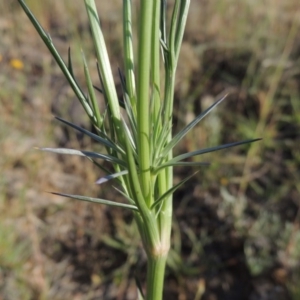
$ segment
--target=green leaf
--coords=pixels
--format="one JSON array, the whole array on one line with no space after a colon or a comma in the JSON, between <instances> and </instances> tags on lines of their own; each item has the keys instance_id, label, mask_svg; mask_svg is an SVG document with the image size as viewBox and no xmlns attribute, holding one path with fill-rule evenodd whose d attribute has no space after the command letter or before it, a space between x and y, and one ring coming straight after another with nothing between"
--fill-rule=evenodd
<instances>
[{"instance_id":1,"label":"green leaf","mask_svg":"<svg viewBox=\"0 0 300 300\"><path fill-rule=\"evenodd\" d=\"M250 143L261 140L261 138L259 138L257 139L246 140L244 141L231 143L213 147L199 150L194 151L179 155L168 161L165 163L168 164L178 162L185 159L195 156L203 154L220 150L237 146L244 144Z\"/></svg>"},{"instance_id":2,"label":"green leaf","mask_svg":"<svg viewBox=\"0 0 300 300\"><path fill-rule=\"evenodd\" d=\"M74 155L87 157L94 158L98 158L103 159L107 161L112 162L118 165L122 166L126 168L127 166L125 162L116 157L110 155L97 153L96 152L86 151L82 151L73 149L61 148L38 148L39 150L44 151L60 154Z\"/></svg>"},{"instance_id":3,"label":"green leaf","mask_svg":"<svg viewBox=\"0 0 300 300\"><path fill-rule=\"evenodd\" d=\"M63 193L49 192L52 194L64 197L78 200L82 201L91 202L95 203L108 205L110 206L114 206L122 208L126 208L134 211L138 211L138 208L134 205L127 204L114 202L114 201L96 198L89 197L85 196L68 194Z\"/></svg>"},{"instance_id":4,"label":"green leaf","mask_svg":"<svg viewBox=\"0 0 300 300\"><path fill-rule=\"evenodd\" d=\"M102 132L101 134L106 138L103 138L83 128L65 120L59 117L54 117L58 120L73 128L90 137L96 141L104 145L105 146L110 148L114 150L119 153L124 154L125 152L123 149L118 146L108 139L108 137Z\"/></svg>"},{"instance_id":5,"label":"green leaf","mask_svg":"<svg viewBox=\"0 0 300 300\"><path fill-rule=\"evenodd\" d=\"M152 204L151 209L155 208L158 205L169 196L171 195L181 186L196 174L197 172L189 176L171 188L167 191Z\"/></svg>"},{"instance_id":6,"label":"green leaf","mask_svg":"<svg viewBox=\"0 0 300 300\"><path fill-rule=\"evenodd\" d=\"M212 110L225 99L227 95L226 95L212 105L207 109L200 114L191 122L184 128L178 133L173 137L173 138L166 146L163 150L161 156L164 157L168 154L170 150L174 148L183 137L194 127L208 114L209 114L211 110Z\"/></svg>"}]
</instances>

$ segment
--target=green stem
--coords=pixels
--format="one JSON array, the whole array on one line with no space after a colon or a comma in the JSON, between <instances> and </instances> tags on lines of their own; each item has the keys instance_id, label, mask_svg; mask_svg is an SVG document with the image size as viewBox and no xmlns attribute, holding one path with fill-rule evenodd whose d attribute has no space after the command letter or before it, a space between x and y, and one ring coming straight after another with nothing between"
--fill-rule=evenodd
<instances>
[{"instance_id":1,"label":"green stem","mask_svg":"<svg viewBox=\"0 0 300 300\"><path fill-rule=\"evenodd\" d=\"M164 256L154 257L148 257L147 270L147 283L146 300L161 300L163 295L164 276L166 263L167 255L162 255Z\"/></svg>"},{"instance_id":2,"label":"green stem","mask_svg":"<svg viewBox=\"0 0 300 300\"><path fill-rule=\"evenodd\" d=\"M105 95L107 98L113 121L118 137L122 141L121 124L121 117L118 99L113 77L111 66L103 34L100 25L100 21L98 15L96 6L94 0L85 0L85 5L87 12L92 33L97 58L98 62Z\"/></svg>"},{"instance_id":3,"label":"green stem","mask_svg":"<svg viewBox=\"0 0 300 300\"><path fill-rule=\"evenodd\" d=\"M138 141L138 153L141 176L141 185L144 197L149 208L152 204L151 185L150 162L150 144L149 137L150 139L149 112L149 102L150 90L149 85L150 77L151 55L151 35L153 19L152 21L153 1L141 1L140 33L139 39L138 60L138 73L137 96L137 119Z\"/></svg>"},{"instance_id":4,"label":"green stem","mask_svg":"<svg viewBox=\"0 0 300 300\"><path fill-rule=\"evenodd\" d=\"M134 56L133 43L132 38L133 40L132 25L131 4L131 0L123 0L123 31L124 53L124 60L125 74L127 90L130 100L131 105L136 117L136 88L135 84L134 63Z\"/></svg>"},{"instance_id":5,"label":"green stem","mask_svg":"<svg viewBox=\"0 0 300 300\"><path fill-rule=\"evenodd\" d=\"M160 234L161 245L165 252L168 253L170 246L170 240L172 225L173 203L173 199L172 195L164 200L162 206L161 211L158 218ZM166 71L166 76L165 80L166 82L165 91L166 111L165 113L167 117L165 118L170 122L169 127L172 123L172 111L174 94L175 78L175 71L171 70ZM165 182L165 190L170 189L173 185L173 167L169 167L164 170ZM169 151L167 158L167 160L172 159L173 155L172 151ZM168 136L167 143L172 139L172 133L170 132Z\"/></svg>"}]
</instances>

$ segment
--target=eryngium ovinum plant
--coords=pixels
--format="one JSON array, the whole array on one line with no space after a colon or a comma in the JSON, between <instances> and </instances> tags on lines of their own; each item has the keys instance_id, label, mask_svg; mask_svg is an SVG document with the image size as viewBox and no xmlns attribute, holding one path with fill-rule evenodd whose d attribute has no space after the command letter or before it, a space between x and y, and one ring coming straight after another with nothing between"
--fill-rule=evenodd
<instances>
[{"instance_id":1,"label":"eryngium ovinum plant","mask_svg":"<svg viewBox=\"0 0 300 300\"><path fill-rule=\"evenodd\" d=\"M119 101L103 34L94 0L84 0L96 54L100 88L106 107L106 111L100 111L95 91L84 55L83 64L87 89L87 95L76 80L73 72L70 51L66 64L56 49L49 35L45 32L23 0L18 0L23 9L53 56L84 109L94 127L96 134L58 117L60 122L88 136L105 147L106 153L55 148L40 148L43 150L61 154L86 156L108 175L98 180L98 184L113 179L119 186L118 190L126 199L128 203L118 203L112 199L108 200L60 193L55 194L75 199L124 208L132 211L147 257L147 275L145 299L157 300L162 299L164 277L166 261L169 250L172 220L172 196L175 190L187 181L190 176L173 186L173 167L180 166L200 167L206 163L185 161L195 156L255 141L249 140L217 146L186 153L173 157L173 149L193 127L225 98L220 99L199 115L176 135L172 137L172 119L175 76L190 0L173 0L173 10L169 24L166 18L166 0L140 0L137 27L134 31L132 27L131 0L123 0L123 44L124 70L119 72L123 93L123 100ZM112 166L111 170L105 169L98 161L103 160L110 162ZM138 32L136 45L138 49L133 49L134 32Z\"/></svg>"}]
</instances>

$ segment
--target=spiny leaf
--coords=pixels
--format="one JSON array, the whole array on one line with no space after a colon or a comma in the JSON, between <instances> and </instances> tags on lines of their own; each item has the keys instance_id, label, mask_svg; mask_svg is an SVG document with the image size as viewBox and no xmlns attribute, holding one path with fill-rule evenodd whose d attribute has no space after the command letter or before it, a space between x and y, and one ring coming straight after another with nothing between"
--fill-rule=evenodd
<instances>
[{"instance_id":1,"label":"spiny leaf","mask_svg":"<svg viewBox=\"0 0 300 300\"><path fill-rule=\"evenodd\" d=\"M73 149L61 148L37 148L40 150L55 153L60 154L75 155L87 157L104 159L105 160L117 164L126 168L126 163L122 160L121 160L116 157L110 155L102 154L94 152L88 151L82 151Z\"/></svg>"},{"instance_id":2,"label":"spiny leaf","mask_svg":"<svg viewBox=\"0 0 300 300\"><path fill-rule=\"evenodd\" d=\"M134 205L126 204L122 203L118 203L110 200L95 198L85 196L68 194L62 193L51 192L51 194L52 194L64 197L78 200L82 201L91 202L95 203L108 205L110 206L114 206L122 208L126 208L134 211L138 211L138 208Z\"/></svg>"},{"instance_id":3,"label":"spiny leaf","mask_svg":"<svg viewBox=\"0 0 300 300\"><path fill-rule=\"evenodd\" d=\"M184 128L178 133L173 137L173 138L163 150L161 156L164 157L168 154L170 150L174 148L177 143L196 125L213 109L225 99L227 95L226 95L212 105L210 107L200 114L191 122Z\"/></svg>"},{"instance_id":4,"label":"spiny leaf","mask_svg":"<svg viewBox=\"0 0 300 300\"><path fill-rule=\"evenodd\" d=\"M246 140L240 142L236 142L222 145L204 149L198 150L191 152L186 153L175 157L167 162L165 163L171 163L178 162L185 159L195 156L203 154L220 150L232 147L237 146L244 144L250 143L261 140L261 138L256 139Z\"/></svg>"},{"instance_id":5,"label":"spiny leaf","mask_svg":"<svg viewBox=\"0 0 300 300\"><path fill-rule=\"evenodd\" d=\"M116 152L124 154L125 153L124 150L119 147L108 139L106 135L102 132L102 134L107 138L103 138L81 127L74 124L59 117L54 117L58 120L75 129L81 132L82 133L87 135L96 141L116 151Z\"/></svg>"}]
</instances>

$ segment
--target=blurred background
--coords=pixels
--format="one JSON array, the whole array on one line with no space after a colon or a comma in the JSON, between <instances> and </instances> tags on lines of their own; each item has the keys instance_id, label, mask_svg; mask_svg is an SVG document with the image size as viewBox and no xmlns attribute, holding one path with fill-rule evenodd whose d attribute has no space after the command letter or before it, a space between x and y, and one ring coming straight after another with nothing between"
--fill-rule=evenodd
<instances>
[{"instance_id":1,"label":"blurred background","mask_svg":"<svg viewBox=\"0 0 300 300\"><path fill-rule=\"evenodd\" d=\"M192 0L178 71L174 115L174 132L176 132L222 95L228 93L228 98L200 123L174 151L178 153L230 142L259 137L264 138L260 142L195 158L211 162L211 166L200 169L199 173L174 195L173 247L168 262L164 299L197 300L235 300L300 299L300 150L300 8L298 0L209 0ZM73 147L79 149L101 149L90 140L72 131L52 119L57 115L91 130L88 120L64 78L17 2L0 0L0 240L0 300L136 299L136 276L144 283L146 262L130 212L68 200L46 193L52 191L103 197L123 201L109 183L100 187L93 184L102 173L87 161L77 157L65 157L36 151L35 147ZM96 85L98 85L94 55L83 1L42 1L26 0L29 6L45 29L50 33L54 43L66 61L68 48L71 47L74 71L79 82L84 86L84 76L80 50L84 49ZM118 67L122 68L122 39L121 0L98 1L99 13L119 91ZM175 183L196 170L188 168L175 168Z\"/></svg>"}]
</instances>

